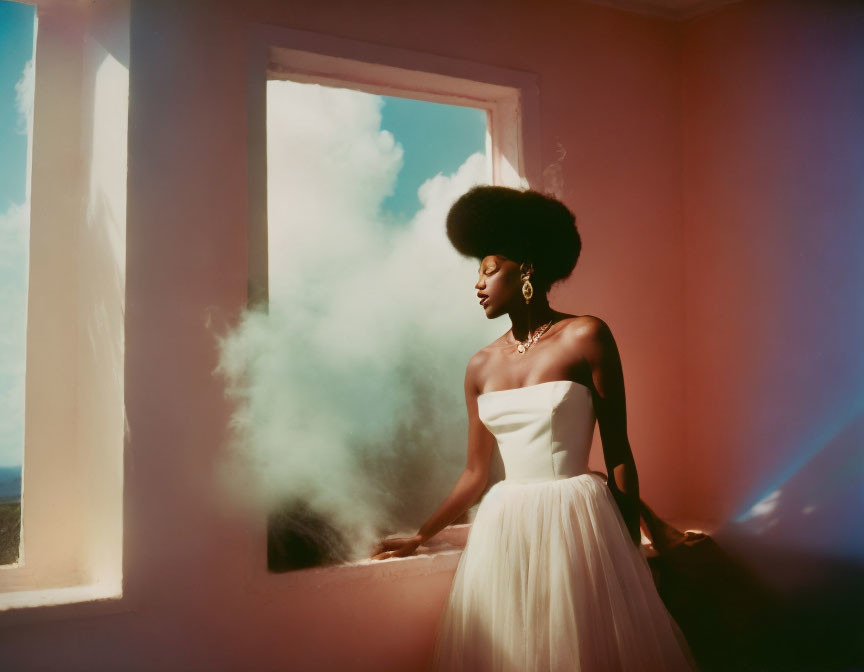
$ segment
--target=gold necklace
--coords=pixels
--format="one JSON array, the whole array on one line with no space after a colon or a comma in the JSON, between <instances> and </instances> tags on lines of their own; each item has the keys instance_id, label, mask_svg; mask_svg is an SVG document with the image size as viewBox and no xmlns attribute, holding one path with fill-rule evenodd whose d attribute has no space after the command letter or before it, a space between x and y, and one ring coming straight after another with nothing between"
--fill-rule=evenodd
<instances>
[{"instance_id":1,"label":"gold necklace","mask_svg":"<svg viewBox=\"0 0 864 672\"><path fill-rule=\"evenodd\" d=\"M542 334L552 323L551 320L535 331L535 334L523 343L523 342L517 340L518 344L516 349L518 353L523 354L527 351L527 349L537 342Z\"/></svg>"}]
</instances>

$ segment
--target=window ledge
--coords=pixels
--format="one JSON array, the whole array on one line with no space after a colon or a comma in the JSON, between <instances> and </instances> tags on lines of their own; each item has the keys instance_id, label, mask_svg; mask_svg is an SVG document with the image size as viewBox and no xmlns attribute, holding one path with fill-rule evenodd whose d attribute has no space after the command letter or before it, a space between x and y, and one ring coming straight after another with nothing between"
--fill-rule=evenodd
<instances>
[{"instance_id":1,"label":"window ledge","mask_svg":"<svg viewBox=\"0 0 864 672\"><path fill-rule=\"evenodd\" d=\"M453 572L457 567L470 527L470 523L449 526L430 539L428 545L422 545L410 556L374 560L367 558L341 564L311 567L281 572L269 572L263 575L256 572L251 575L247 588L254 593L271 594L275 591L309 588L335 587L385 579L399 579Z\"/></svg>"},{"instance_id":2,"label":"window ledge","mask_svg":"<svg viewBox=\"0 0 864 672\"><path fill-rule=\"evenodd\" d=\"M121 587L113 585L95 584L45 589L8 592L0 594L0 626L11 624L19 624L72 616L84 616L131 611L128 599L124 599Z\"/></svg>"}]
</instances>

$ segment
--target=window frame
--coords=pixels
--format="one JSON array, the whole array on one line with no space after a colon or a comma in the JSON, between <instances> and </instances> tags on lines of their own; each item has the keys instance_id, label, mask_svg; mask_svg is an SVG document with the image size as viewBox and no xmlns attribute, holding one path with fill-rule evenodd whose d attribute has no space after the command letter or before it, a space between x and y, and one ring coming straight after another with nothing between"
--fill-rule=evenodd
<instances>
[{"instance_id":1,"label":"window frame","mask_svg":"<svg viewBox=\"0 0 864 672\"><path fill-rule=\"evenodd\" d=\"M128 94L129 0L111 0L90 4L52 0L24 1L35 7L33 123L27 175L30 204L30 234L26 324L25 423L22 480L22 523L18 562L0 567L0 623L18 623L83 613L110 613L132 609L123 592L123 488L127 432L124 400L126 183Z\"/></svg>"},{"instance_id":2,"label":"window frame","mask_svg":"<svg viewBox=\"0 0 864 672\"><path fill-rule=\"evenodd\" d=\"M538 74L427 53L254 22L248 26L247 97L247 306L266 310L268 298L267 143L267 82L273 78L352 89L375 94L484 109L487 114L487 155L494 184L517 187L525 180L533 187L542 184ZM245 589L254 594L273 594L274 590L307 585L311 577L319 587L325 583L348 584L375 571L394 576L427 576L432 573L455 571L462 549L376 561L299 569L281 573L269 573L266 568L267 544L266 516L252 526ZM464 540L469 525L450 525L441 532L442 537Z\"/></svg>"}]
</instances>

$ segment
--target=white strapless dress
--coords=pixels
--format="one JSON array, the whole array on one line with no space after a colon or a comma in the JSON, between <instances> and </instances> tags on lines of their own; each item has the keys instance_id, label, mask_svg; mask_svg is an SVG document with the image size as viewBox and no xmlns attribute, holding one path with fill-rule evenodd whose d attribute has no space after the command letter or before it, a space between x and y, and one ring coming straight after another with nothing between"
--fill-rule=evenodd
<instances>
[{"instance_id":1,"label":"white strapless dress","mask_svg":"<svg viewBox=\"0 0 864 672\"><path fill-rule=\"evenodd\" d=\"M671 672L697 669L686 640L658 594L646 557L631 539L617 504L603 478L587 469L596 418L590 389L576 382L561 380L481 394L478 398L479 418L496 438L507 476L489 489L478 506L437 630L431 669L446 672Z\"/></svg>"}]
</instances>

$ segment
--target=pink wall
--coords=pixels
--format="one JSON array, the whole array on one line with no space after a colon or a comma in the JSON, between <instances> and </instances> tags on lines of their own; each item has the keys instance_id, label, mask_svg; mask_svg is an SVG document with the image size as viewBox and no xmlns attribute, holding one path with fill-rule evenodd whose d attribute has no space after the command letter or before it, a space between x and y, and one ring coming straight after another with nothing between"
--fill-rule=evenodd
<instances>
[{"instance_id":1,"label":"pink wall","mask_svg":"<svg viewBox=\"0 0 864 672\"><path fill-rule=\"evenodd\" d=\"M864 107L864 7L860 3L758 2L740 4L688 24L683 40L683 90L686 361L686 452L690 466L688 503L694 515L726 520L728 536L748 535L748 546L773 548L786 554L783 566L766 565L775 580L814 582L811 564L795 563L790 552L848 558L864 556L861 446L864 441L864 321L861 264L864 241ZM750 506L768 497L754 512Z\"/></svg>"},{"instance_id":2,"label":"pink wall","mask_svg":"<svg viewBox=\"0 0 864 672\"><path fill-rule=\"evenodd\" d=\"M576 213L583 235L584 255L574 277L553 303L563 310L600 315L612 326L621 348L628 394L629 429L645 498L662 516L723 518L819 441L841 458L854 444L854 416L840 415L859 399L861 357L847 359L861 335L862 317L854 311L852 256L862 239L853 227L852 183L863 157L843 142L853 135L853 98L839 90L860 50L842 52L842 35L851 35L850 15L831 12L805 36L802 11L767 5L749 9L734 6L687 25L576 3L505 3L492 15L486 2L391 3L357 2L288 3L284 2L133 2L131 27L127 286L126 399L131 435L127 449L124 573L130 611L87 615L73 608L25 618L0 631L0 658L11 669L116 670L419 670L431 647L432 630L451 578L448 572L419 575L362 574L339 579L264 577L264 561L248 563L255 541L248 522L220 509L207 476L215 464L230 412L215 376L216 347L202 323L207 310L218 320L233 320L245 300L245 34L247 22L272 23L540 73L543 166L556 160L558 141L565 147L565 199ZM261 574L257 590L248 590L248 572ZM752 235L734 237L732 225Z\"/></svg>"},{"instance_id":3,"label":"pink wall","mask_svg":"<svg viewBox=\"0 0 864 672\"><path fill-rule=\"evenodd\" d=\"M862 558L864 554L864 462L860 453L864 442L864 321L861 264L864 247L864 112L864 4L844 2L746 2L688 25L683 41L685 291L685 387L688 399L684 450L689 458L687 500L695 516L718 517L725 525L714 534L719 544L783 597L783 615L797 630L780 645L788 650L812 640L807 656L827 664L823 669L858 669L862 660Z\"/></svg>"}]
</instances>

